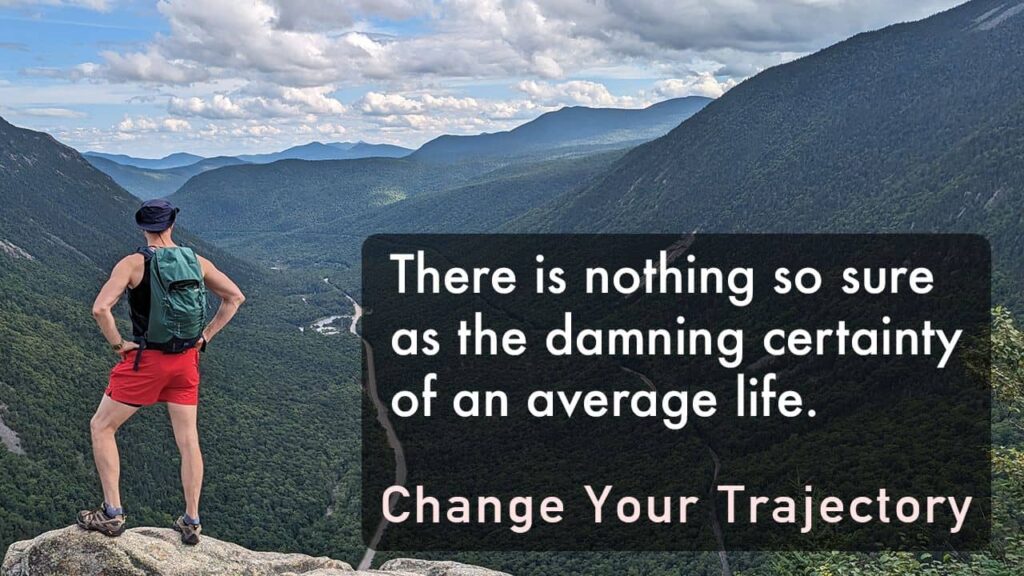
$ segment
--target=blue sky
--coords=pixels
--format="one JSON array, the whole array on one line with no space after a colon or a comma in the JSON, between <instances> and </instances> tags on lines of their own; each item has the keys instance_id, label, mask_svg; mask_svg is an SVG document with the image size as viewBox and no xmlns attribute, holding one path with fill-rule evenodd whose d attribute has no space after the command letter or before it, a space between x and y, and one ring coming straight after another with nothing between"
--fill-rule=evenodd
<instances>
[{"instance_id":1,"label":"blue sky","mask_svg":"<svg viewBox=\"0 0 1024 576\"><path fill-rule=\"evenodd\" d=\"M881 0L675 0L443 0L0 0L0 115L15 124L46 131L75 147L153 157L181 150L207 155L268 151L310 141L362 140L415 146L442 133L473 133L506 129L564 105L639 107L667 98L690 95L717 96L756 72L821 48L860 31L926 16L957 4L948 0L922 0L895 3Z\"/></svg>"}]
</instances>

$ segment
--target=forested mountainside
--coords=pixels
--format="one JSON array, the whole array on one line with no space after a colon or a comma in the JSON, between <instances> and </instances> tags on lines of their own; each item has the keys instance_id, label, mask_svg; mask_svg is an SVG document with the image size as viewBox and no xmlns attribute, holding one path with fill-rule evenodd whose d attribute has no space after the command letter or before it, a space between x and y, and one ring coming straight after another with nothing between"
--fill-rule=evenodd
<instances>
[{"instance_id":1,"label":"forested mountainside","mask_svg":"<svg viewBox=\"0 0 1024 576\"><path fill-rule=\"evenodd\" d=\"M0 546L70 523L76 510L97 505L101 499L89 442L89 419L106 386L106 377L115 360L90 315L91 301L113 264L143 242L132 217L139 202L75 152L42 133L20 129L0 120L0 354L0 435L15 442L0 444ZM216 520L218 534L254 548L353 553L360 545L353 516L358 505L358 428L347 420L358 420L358 341L327 338L297 328L330 310L350 312L346 299L319 280L276 279L266 270L243 262L196 239L183 228L179 240L205 254L236 279L250 299L237 318L203 357L202 427L209 479L204 490L204 515ZM163 408L144 411L121 432L124 503L135 524L166 525L182 510L176 451ZM331 516L329 509L348 510Z\"/></svg>"},{"instance_id":2,"label":"forested mountainside","mask_svg":"<svg viewBox=\"0 0 1024 576\"><path fill-rule=\"evenodd\" d=\"M363 238L379 232L482 232L495 230L506 222L590 180L625 152L616 151L542 161L524 161L478 174L481 165L470 163L454 166L399 160L376 159L336 162L280 162L265 166L247 166L214 171L191 180L171 199L191 213L190 225L201 235L245 257L278 267L323 269L348 279L348 289L359 290L358 260Z\"/></svg>"},{"instance_id":3,"label":"forested mountainside","mask_svg":"<svg viewBox=\"0 0 1024 576\"><path fill-rule=\"evenodd\" d=\"M191 226L206 238L216 242L228 237L236 241L250 235L324 224L345 216L351 216L416 195L442 190L464 181L465 177L458 169L440 169L404 159L370 158L356 160L316 161L287 160L265 165L238 165L204 173L188 181L173 198L179 206L192 208Z\"/></svg>"},{"instance_id":4,"label":"forested mountainside","mask_svg":"<svg viewBox=\"0 0 1024 576\"><path fill-rule=\"evenodd\" d=\"M16 435L17 450L0 444L0 546L69 523L75 510L98 504L99 494L89 446L88 421L106 383L106 375L115 360L89 316L90 302L110 266L140 241L131 216L138 202L71 150L44 134L0 124L0 197L6 208L0 220L0 305L0 416L4 430ZM355 562L363 551L359 533L359 431L358 340L347 335L327 337L299 326L345 299L332 282L310 281L301 270L273 271L237 259L180 230L181 239L212 258L239 281L249 298L237 320L211 344L203 359L201 426L207 470L202 511L212 535L258 549L325 554ZM167 525L181 511L176 452L163 408L142 411L118 434L123 462L122 489L132 525ZM583 574L617 574L624 561L621 555L503 554L439 555L510 570L521 576L542 576L555 570ZM497 171L490 180L450 191L454 202L480 198L483 205L505 196L507 182L557 183L561 168L556 162ZM694 574L716 574L716 560L704 554L650 554L627 561L643 574L674 574L684 565ZM571 170L598 171L607 160L594 158ZM477 216L460 213L454 223L470 226ZM181 212L181 225L188 224L192 211ZM429 217L409 225L426 226Z\"/></svg>"},{"instance_id":5,"label":"forested mountainside","mask_svg":"<svg viewBox=\"0 0 1024 576\"><path fill-rule=\"evenodd\" d=\"M704 97L685 97L663 101L642 109L593 108L580 106L568 107L548 113L509 131L471 135L444 135L427 142L412 154L409 158L426 161L452 163L473 159L496 158L509 159L522 156L560 150L588 148L592 151L623 147L661 136L708 104L712 100Z\"/></svg>"},{"instance_id":6,"label":"forested mountainside","mask_svg":"<svg viewBox=\"0 0 1024 576\"><path fill-rule=\"evenodd\" d=\"M1000 0L976 0L927 19L859 35L810 56L768 70L740 84L664 137L634 149L599 179L515 225L520 228L560 231L946 231L981 231L991 238L1000 274L1019 278L1024 270L1024 100L1024 11ZM997 297L1021 309L1020 284L998 283Z\"/></svg>"},{"instance_id":7,"label":"forested mountainside","mask_svg":"<svg viewBox=\"0 0 1024 576\"><path fill-rule=\"evenodd\" d=\"M767 70L730 91L664 137L627 153L446 165L437 172L408 160L297 162L223 168L196 176L174 200L184 206L183 223L231 254L226 255L186 236L239 277L250 299L241 316L204 358L204 425L209 476L206 513L221 536L252 547L330 554L351 560L358 552L358 350L355 339L329 338L297 329L344 297L311 273L328 270L350 286L357 282L360 239L375 232L491 230L520 215L507 229L538 231L979 231L991 238L996 256L996 301L1021 308L1024 94L1024 8L1012 2L977 0L929 19L861 35L793 63ZM0 539L5 543L67 522L66 511L93 504L97 494L88 452L87 423L111 360L88 315L88 304L105 271L138 237L129 217L137 201L48 136L0 125L0 289L5 297L0 304L0 418L17 436L19 451L0 445ZM942 550L932 554L728 554L733 569L750 576L821 574L928 575L1009 575L1024 571L1022 527L1024 460L1020 453L1024 339L1003 310L995 313L994 549L985 555ZM173 445L159 411L152 411L124 432L128 511L141 523L167 522L179 510ZM460 560L526 575L571 574L717 575L723 573L714 554L471 554L458 554ZM147 469L132 471L132 461L147 461ZM253 256L263 265L234 260ZM279 260L288 270L269 270Z\"/></svg>"},{"instance_id":8,"label":"forested mountainside","mask_svg":"<svg viewBox=\"0 0 1024 576\"><path fill-rule=\"evenodd\" d=\"M509 132L436 139L408 158L369 158L335 161L280 161L265 165L236 165L201 173L188 180L174 195L174 202L193 211L190 226L205 238L264 262L282 266L340 266L348 271L355 265L361 239L378 231L488 231L589 180L622 153L624 143L653 138L664 133L711 101L707 98L691 97L665 101L640 110L574 107L548 113ZM314 152L342 145L314 143L301 148ZM359 143L349 150L370 146Z\"/></svg>"}]
</instances>

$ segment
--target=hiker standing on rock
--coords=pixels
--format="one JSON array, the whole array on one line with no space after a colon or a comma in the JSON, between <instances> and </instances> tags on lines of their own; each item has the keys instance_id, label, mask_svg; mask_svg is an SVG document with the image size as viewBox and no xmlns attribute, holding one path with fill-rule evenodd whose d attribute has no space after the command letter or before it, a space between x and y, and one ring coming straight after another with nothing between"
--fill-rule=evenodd
<instances>
[{"instance_id":1,"label":"hiker standing on rock","mask_svg":"<svg viewBox=\"0 0 1024 576\"><path fill-rule=\"evenodd\" d=\"M203 464L198 437L197 422L199 375L199 354L236 313L245 298L238 287L208 260L195 254L192 249L175 245L172 234L178 209L165 200L149 200L135 214L136 223L145 235L147 245L119 261L96 298L92 311L102 333L121 360L111 371L108 386L90 425L94 457L104 494L104 504L97 509L80 511L77 525L110 536L119 536L125 530L125 516L120 499L119 484L120 462L114 433L141 407L165 401L181 459L181 475L186 511L173 525L186 545L198 544L201 527L198 509L203 475ZM132 326L132 340L123 340L111 311L125 291L128 296ZM210 322L206 323L206 292L207 288L221 299L220 306Z\"/></svg>"}]
</instances>

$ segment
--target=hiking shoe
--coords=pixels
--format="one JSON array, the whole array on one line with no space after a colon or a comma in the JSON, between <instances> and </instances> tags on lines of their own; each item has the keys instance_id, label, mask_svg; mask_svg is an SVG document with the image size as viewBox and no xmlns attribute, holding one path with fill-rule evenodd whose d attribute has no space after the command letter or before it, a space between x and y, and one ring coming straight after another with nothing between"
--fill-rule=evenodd
<instances>
[{"instance_id":1,"label":"hiking shoe","mask_svg":"<svg viewBox=\"0 0 1024 576\"><path fill-rule=\"evenodd\" d=\"M195 525L186 523L183 516L178 517L173 524L173 529L181 534L181 541L187 545L194 546L200 542L201 525Z\"/></svg>"},{"instance_id":2,"label":"hiking shoe","mask_svg":"<svg viewBox=\"0 0 1024 576\"><path fill-rule=\"evenodd\" d=\"M109 537L116 537L121 535L125 529L125 516L109 517L102 506L94 510L83 510L79 512L77 519L77 523L80 528L92 531L96 531Z\"/></svg>"}]
</instances>

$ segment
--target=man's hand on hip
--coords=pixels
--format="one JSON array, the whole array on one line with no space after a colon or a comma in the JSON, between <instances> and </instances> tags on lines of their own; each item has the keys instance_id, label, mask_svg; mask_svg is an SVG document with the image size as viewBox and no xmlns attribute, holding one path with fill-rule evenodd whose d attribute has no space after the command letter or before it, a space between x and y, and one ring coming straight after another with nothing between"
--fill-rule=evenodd
<instances>
[{"instance_id":1,"label":"man's hand on hip","mask_svg":"<svg viewBox=\"0 0 1024 576\"><path fill-rule=\"evenodd\" d=\"M115 351L122 356L123 356L134 350L136 350L140 347L139 344L133 341L123 341L120 348Z\"/></svg>"}]
</instances>

